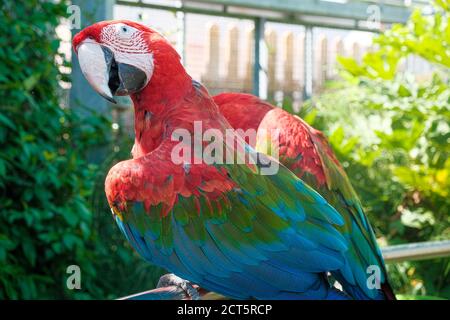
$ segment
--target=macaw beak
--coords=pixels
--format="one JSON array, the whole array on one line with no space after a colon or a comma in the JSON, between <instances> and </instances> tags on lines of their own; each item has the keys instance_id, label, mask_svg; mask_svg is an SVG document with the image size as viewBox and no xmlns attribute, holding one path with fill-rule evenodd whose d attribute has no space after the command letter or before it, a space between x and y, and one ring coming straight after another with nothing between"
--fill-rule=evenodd
<instances>
[{"instance_id":1,"label":"macaw beak","mask_svg":"<svg viewBox=\"0 0 450 320\"><path fill-rule=\"evenodd\" d=\"M113 103L117 103L113 95L121 96L140 91L147 82L147 77L144 71L129 64L117 62L112 51L105 46L101 45L93 40L87 39L77 47L77 51L80 67L86 79L96 92L109 101Z\"/></svg>"}]
</instances>

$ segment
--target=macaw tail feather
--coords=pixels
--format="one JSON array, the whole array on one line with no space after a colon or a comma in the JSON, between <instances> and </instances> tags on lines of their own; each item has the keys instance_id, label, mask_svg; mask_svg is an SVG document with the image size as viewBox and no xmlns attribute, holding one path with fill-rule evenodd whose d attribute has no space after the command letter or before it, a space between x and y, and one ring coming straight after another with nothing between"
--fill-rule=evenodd
<instances>
[{"instance_id":1,"label":"macaw tail feather","mask_svg":"<svg viewBox=\"0 0 450 320\"><path fill-rule=\"evenodd\" d=\"M349 295L350 295L356 300L396 300L396 297L391 287L388 283L382 283L381 286L380 290L377 290L377 294L373 297L368 297L366 293L360 287L356 286L346 286L346 288L345 288Z\"/></svg>"},{"instance_id":2,"label":"macaw tail feather","mask_svg":"<svg viewBox=\"0 0 450 320\"><path fill-rule=\"evenodd\" d=\"M396 296L391 286L387 281L386 283L385 283L381 285L381 289L383 292L386 298L386 300L397 300L396 297Z\"/></svg>"},{"instance_id":3,"label":"macaw tail feather","mask_svg":"<svg viewBox=\"0 0 450 320\"><path fill-rule=\"evenodd\" d=\"M352 298L342 291L337 289L333 287L331 287L328 291L328 296L327 294L326 300L351 300Z\"/></svg>"}]
</instances>

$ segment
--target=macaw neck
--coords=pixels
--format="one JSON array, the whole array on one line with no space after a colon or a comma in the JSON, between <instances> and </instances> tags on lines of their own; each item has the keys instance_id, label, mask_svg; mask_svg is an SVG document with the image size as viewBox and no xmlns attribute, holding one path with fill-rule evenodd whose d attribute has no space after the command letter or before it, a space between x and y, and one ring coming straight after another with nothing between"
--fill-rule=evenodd
<instances>
[{"instance_id":1,"label":"macaw neck","mask_svg":"<svg viewBox=\"0 0 450 320\"><path fill-rule=\"evenodd\" d=\"M187 73L179 61L172 63L168 63L163 66L155 64L152 77L148 84L138 93L131 95L134 105L136 111L142 110L146 110L155 115L160 114L169 107L174 105L189 93L192 86L192 78Z\"/></svg>"},{"instance_id":2,"label":"macaw neck","mask_svg":"<svg viewBox=\"0 0 450 320\"><path fill-rule=\"evenodd\" d=\"M198 89L193 86L192 79L182 67L170 72L164 72L160 69L156 69L151 81L140 93L131 95L133 101L135 114L135 143L132 152L134 158L140 157L154 150L164 139L169 137L174 129L183 127L190 129L194 121L208 121L208 124L214 127L221 126L221 117L217 107L209 96L204 92L200 95Z\"/></svg>"},{"instance_id":3,"label":"macaw neck","mask_svg":"<svg viewBox=\"0 0 450 320\"><path fill-rule=\"evenodd\" d=\"M155 64L152 77L146 87L138 93L130 95L134 105L135 119L135 142L132 152L134 158L142 156L152 151L161 143L163 136L167 110L173 108L182 99L188 94L192 81L178 60L173 63L167 63L163 65Z\"/></svg>"}]
</instances>

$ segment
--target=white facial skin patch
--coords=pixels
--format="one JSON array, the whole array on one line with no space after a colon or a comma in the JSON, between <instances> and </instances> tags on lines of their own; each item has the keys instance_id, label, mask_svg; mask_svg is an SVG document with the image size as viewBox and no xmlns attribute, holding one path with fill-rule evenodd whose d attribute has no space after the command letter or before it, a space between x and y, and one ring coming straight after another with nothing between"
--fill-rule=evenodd
<instances>
[{"instance_id":1,"label":"white facial skin patch","mask_svg":"<svg viewBox=\"0 0 450 320\"><path fill-rule=\"evenodd\" d=\"M113 51L116 62L121 63L128 64L138 68L146 74L147 82L145 85L149 82L153 73L154 66L153 59L153 55L150 51L147 44L144 39L144 32L122 23L109 25L103 28L100 37L101 43Z\"/></svg>"}]
</instances>

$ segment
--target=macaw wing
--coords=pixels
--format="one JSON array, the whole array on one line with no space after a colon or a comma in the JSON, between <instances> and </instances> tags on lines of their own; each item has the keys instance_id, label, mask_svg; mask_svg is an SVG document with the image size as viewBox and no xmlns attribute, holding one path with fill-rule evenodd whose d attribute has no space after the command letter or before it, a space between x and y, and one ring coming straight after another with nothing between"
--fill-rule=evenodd
<instances>
[{"instance_id":1,"label":"macaw wing","mask_svg":"<svg viewBox=\"0 0 450 320\"><path fill-rule=\"evenodd\" d=\"M181 191L182 187L172 189L177 199L169 211L163 202L153 203L148 208L143 201L130 201L124 206L113 205L117 224L135 249L146 259L167 269L207 289L235 298L326 298L329 294L323 272L342 268L344 263L344 253L347 249L347 240L336 230L336 226L344 224L342 218L323 198L284 167L280 166L277 175L259 175L262 164L251 165L242 164L209 166L219 171L226 170L225 176L233 182L233 187L216 194L213 188L206 187L210 182L203 173L206 168L193 164L188 171L179 170L172 174L180 179L190 180L192 188L189 193ZM165 159L159 155L151 158L151 168L158 168L158 159ZM152 178L147 177L146 181L163 181L167 178ZM257 155L253 150L247 149L253 156ZM153 185L149 190L154 190L159 185ZM153 169L152 175L159 174Z\"/></svg>"},{"instance_id":2,"label":"macaw wing","mask_svg":"<svg viewBox=\"0 0 450 320\"><path fill-rule=\"evenodd\" d=\"M364 295L371 298L380 298L380 293L376 290L372 290L367 286L368 266L378 266L380 270L380 283L386 283L386 272L383 260L371 226L364 212L361 204L345 172L333 152L326 139L321 132L311 127L300 118L280 109L275 109L266 114L258 129L257 150L264 152L264 148L269 144L273 144L273 138L270 134L272 130L277 129L279 134L278 141L279 145L277 149L281 162L318 191L344 218L345 224L337 228L347 237L351 245L350 249L346 254L347 272L338 271L334 273L345 289L355 297L364 298ZM363 295L359 294L362 290Z\"/></svg>"},{"instance_id":3,"label":"macaw wing","mask_svg":"<svg viewBox=\"0 0 450 320\"><path fill-rule=\"evenodd\" d=\"M350 235L349 240L353 243L353 247L356 248L352 253L354 263L356 263L355 268L365 272L364 278L361 274L356 281L358 286L370 297L376 297L375 291L367 288L367 271L369 266L378 266L380 269L380 282L385 284L387 273L381 251L377 244L375 235L371 225L367 217L364 212L362 205L349 179L341 165L334 154L327 140L321 132L310 127L305 123L310 131L312 139L322 162L326 179L327 186L329 191L336 198L332 202L335 209L342 213L348 211L348 215L343 214ZM349 289L357 295L356 290Z\"/></svg>"}]
</instances>

